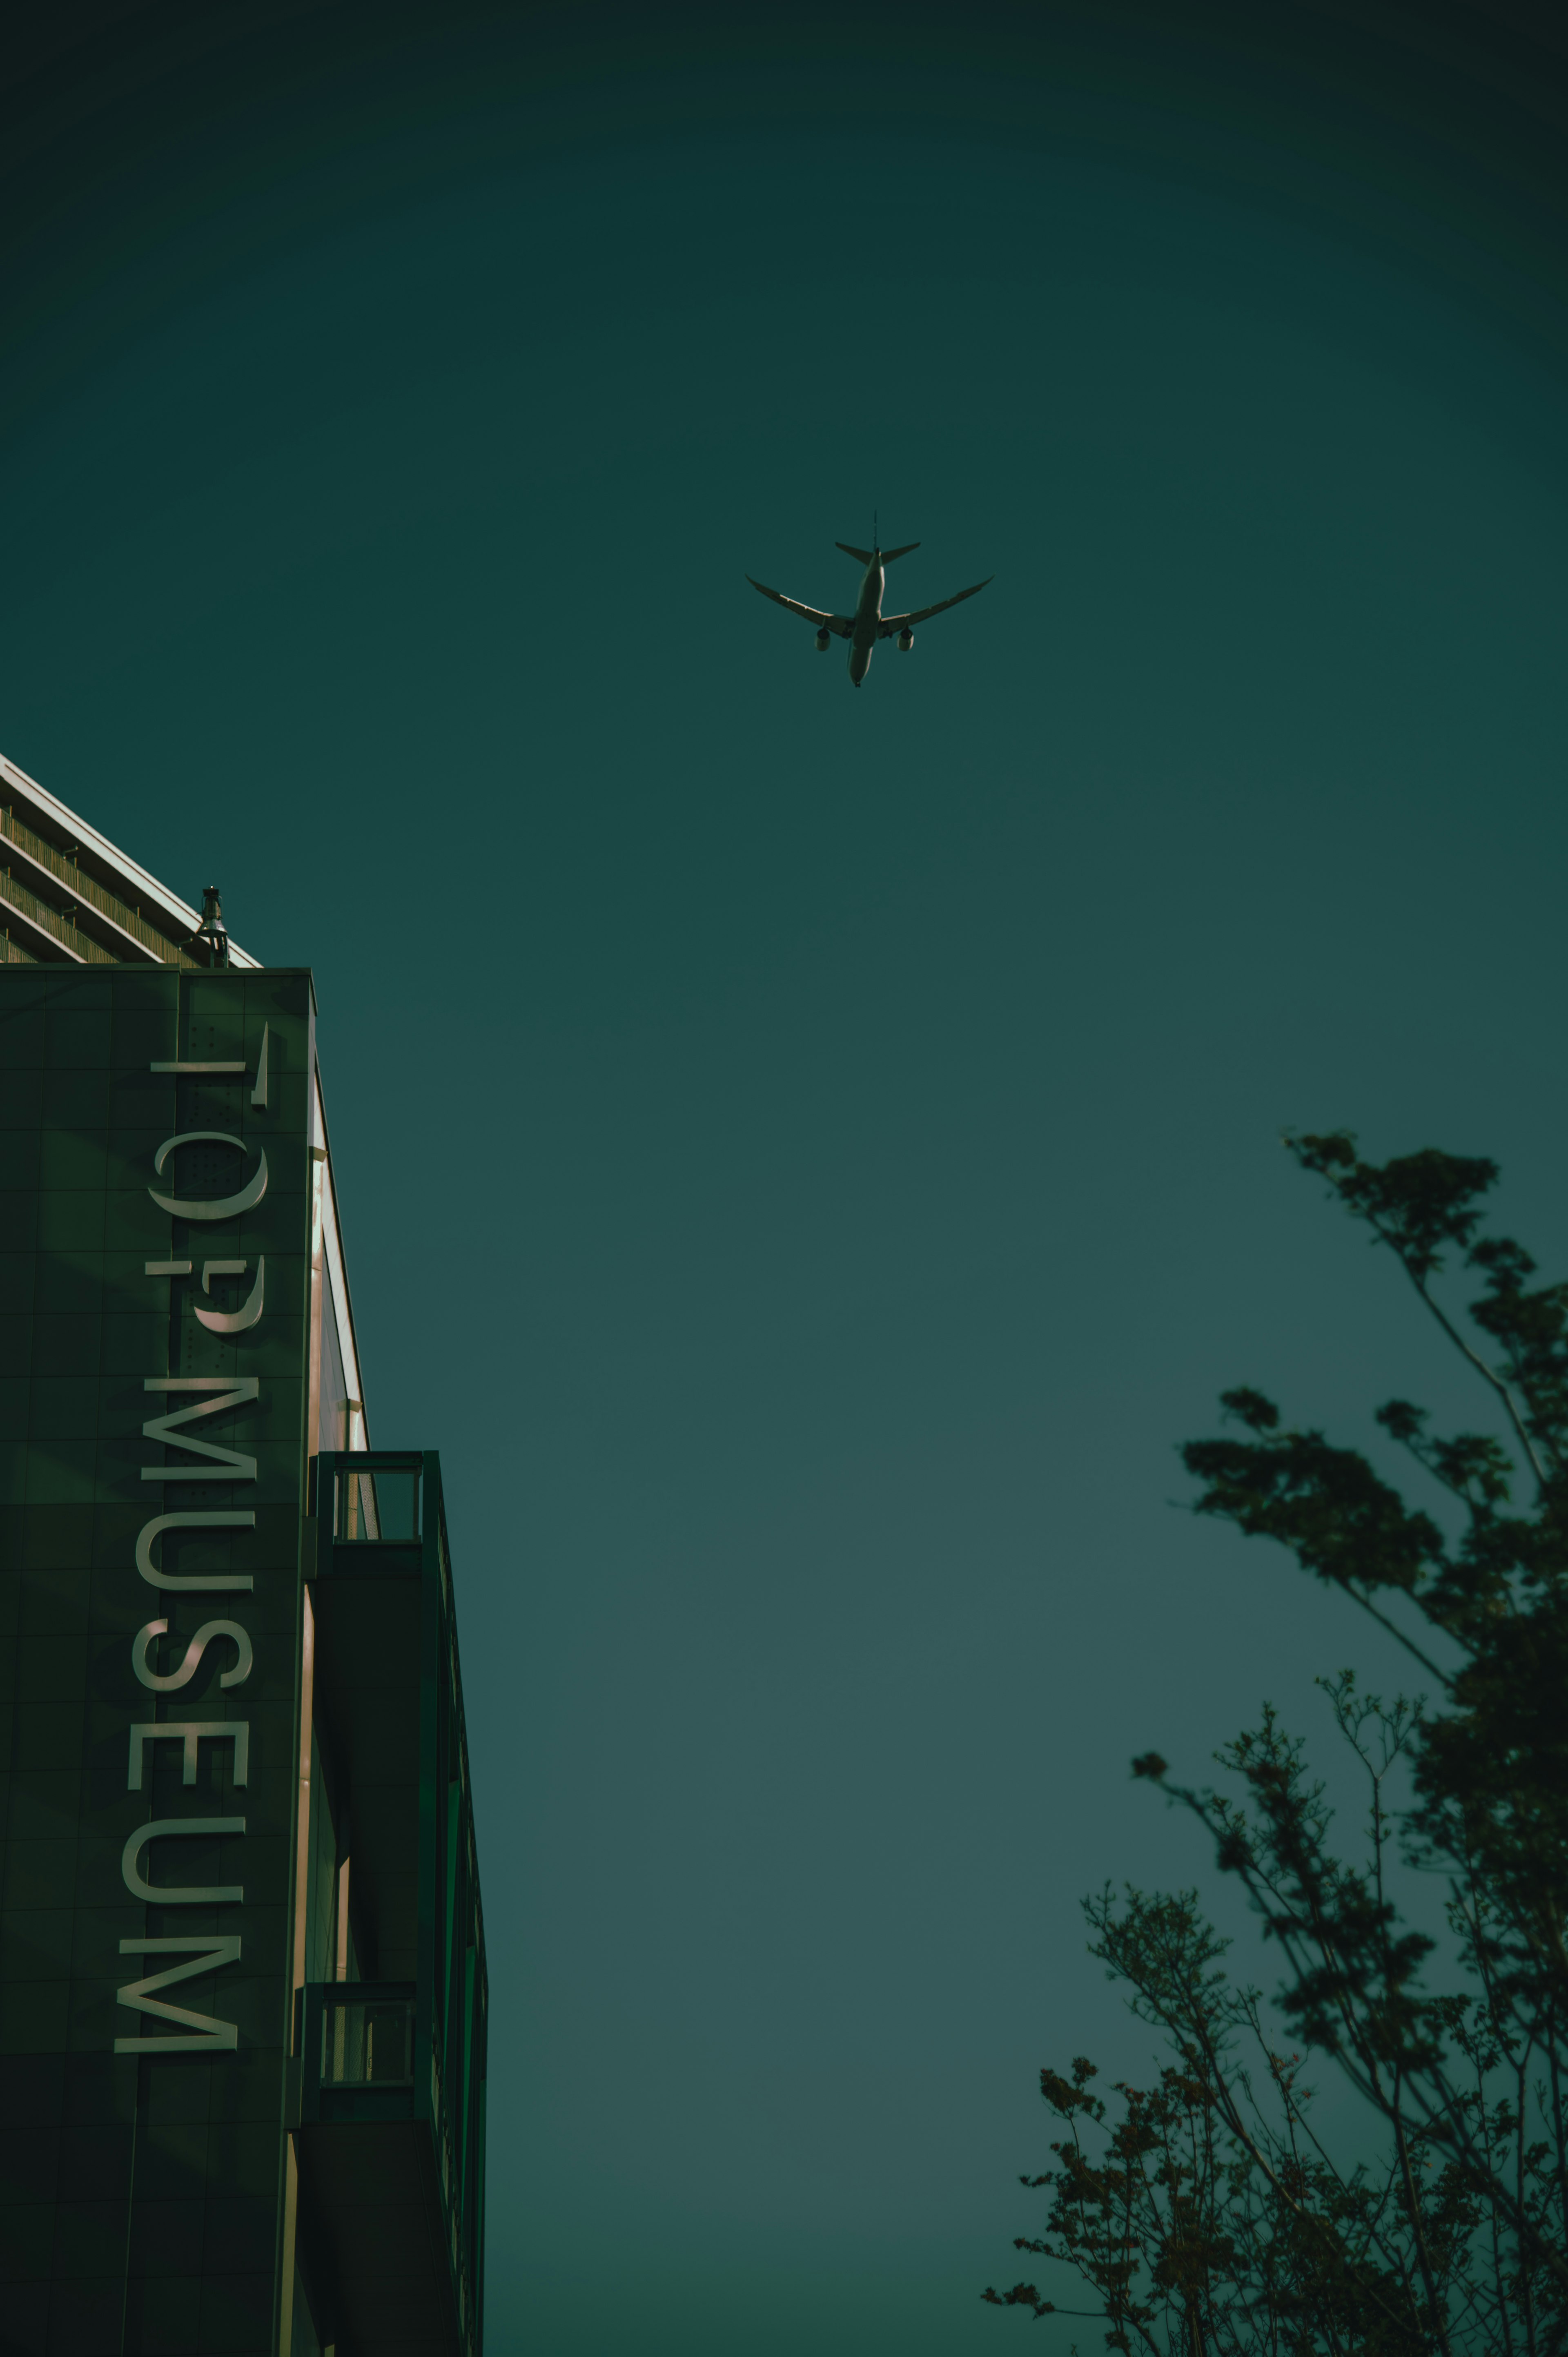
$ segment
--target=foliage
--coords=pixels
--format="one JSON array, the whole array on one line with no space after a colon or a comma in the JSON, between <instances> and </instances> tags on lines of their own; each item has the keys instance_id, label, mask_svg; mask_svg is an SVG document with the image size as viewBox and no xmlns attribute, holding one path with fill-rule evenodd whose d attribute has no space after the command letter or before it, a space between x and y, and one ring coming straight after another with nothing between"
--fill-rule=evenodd
<instances>
[{"instance_id":1,"label":"foliage","mask_svg":"<svg viewBox=\"0 0 1568 2357\"><path fill-rule=\"evenodd\" d=\"M1361 1455L1313 1430L1283 1429L1279 1409L1255 1389L1228 1392L1222 1405L1246 1435L1192 1442L1181 1453L1201 1487L1195 1509L1283 1544L1305 1569L1341 1588L1411 1652L1437 1692L1434 1705L1362 1695L1350 1672L1325 1684L1339 1731L1359 1761L1370 1801L1365 1846L1351 1859L1336 1851L1324 1790L1273 1711L1216 1756L1239 1790L1180 1785L1155 1754L1133 1765L1207 1826L1221 1869L1239 1878L1281 1961L1283 2040L1270 2029L1258 1991L1231 1982L1196 1894L1103 1893L1085 1903L1095 1953L1129 1988L1133 2012L1159 2029L1169 2057L1154 2086L1094 2093L1092 2063L1041 2072L1041 2093L1060 2127L1054 2169L1025 2181L1048 2198L1047 2231L1016 2245L1073 2270L1099 2305L1061 2310L1031 2282L983 2295L993 2303L1103 2319L1107 2346L1122 2351L1369 2352L1369 2357L1547 2357L1568 2343L1568 2145L1562 2098L1568 2029L1568 1286L1530 1286L1536 1265L1514 1241L1477 1235L1496 1166L1429 1150L1372 1166L1342 1133L1286 1143L1395 1256L1444 1334L1486 1385L1509 1437L1431 1434L1426 1412L1396 1399L1377 1418L1446 1499L1431 1513L1412 1505ZM1316 2132L1304 2053L1331 2060L1365 2099L1377 2160L1339 2164ZM1443 1877L1451 1940L1439 1943L1404 1920L1393 1892L1401 1865ZM1481 1276L1466 1334L1433 1288L1454 1260Z\"/></svg>"}]
</instances>

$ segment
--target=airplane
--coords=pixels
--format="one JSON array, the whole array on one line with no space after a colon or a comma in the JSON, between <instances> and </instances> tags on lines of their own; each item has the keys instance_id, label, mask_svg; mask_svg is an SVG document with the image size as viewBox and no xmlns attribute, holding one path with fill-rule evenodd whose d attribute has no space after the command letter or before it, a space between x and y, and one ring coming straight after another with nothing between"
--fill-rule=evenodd
<instances>
[{"instance_id":1,"label":"airplane","mask_svg":"<svg viewBox=\"0 0 1568 2357\"><path fill-rule=\"evenodd\" d=\"M868 671L876 640L896 635L900 651L912 651L914 629L935 615L975 595L995 576L992 576L948 598L915 611L886 617L880 612L886 566L920 545L913 543L891 551L835 544L837 547L865 566L854 613L850 618L813 609L748 576L745 576L760 594L816 626L816 649L826 653L832 635L850 640L848 665L851 681L858 689Z\"/></svg>"}]
</instances>

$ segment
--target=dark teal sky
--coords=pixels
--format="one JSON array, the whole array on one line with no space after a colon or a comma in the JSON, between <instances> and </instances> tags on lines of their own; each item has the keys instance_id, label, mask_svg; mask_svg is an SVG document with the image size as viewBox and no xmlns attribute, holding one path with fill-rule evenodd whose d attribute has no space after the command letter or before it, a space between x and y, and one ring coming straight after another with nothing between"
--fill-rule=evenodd
<instances>
[{"instance_id":1,"label":"dark teal sky","mask_svg":"<svg viewBox=\"0 0 1568 2357\"><path fill-rule=\"evenodd\" d=\"M1399 1669L1282 1564L1181 1517L1174 1446L1241 1379L1356 1437L1378 1398L1455 1395L1392 1278L1279 1152L1281 1125L1352 1123L1377 1155L1434 1143L1504 1160L1508 1216L1563 1268L1568 546L1562 171L1550 61L1471 10L1273 12L1124 8L918 10L856 27L810 11L783 28L569 6L551 11L235 10L130 9L37 67L6 184L0 746L190 899L217 875L236 937L265 962L313 963L374 1437L442 1448L452 1507L495 2008L489 2301L493 2352L1003 2352L1030 2329L977 2304L1034 2220L1015 2177L1046 2157L1036 2071L1083 2050L1135 2072L1148 2049L1085 1953L1076 1899L1105 1876L1192 1880L1206 1861L1125 1767L1150 1744L1194 1771L1265 1694L1315 1729L1314 1672ZM920 604L993 570L995 587L850 684L742 576L839 604L875 504L887 539L923 542L889 586Z\"/></svg>"}]
</instances>

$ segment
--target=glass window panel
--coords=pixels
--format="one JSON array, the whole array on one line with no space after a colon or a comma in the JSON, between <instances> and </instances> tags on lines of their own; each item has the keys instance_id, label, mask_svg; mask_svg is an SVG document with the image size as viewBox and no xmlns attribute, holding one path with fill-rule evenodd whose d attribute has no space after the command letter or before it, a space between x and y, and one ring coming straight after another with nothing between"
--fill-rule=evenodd
<instances>
[{"instance_id":1,"label":"glass window panel","mask_svg":"<svg viewBox=\"0 0 1568 2357\"><path fill-rule=\"evenodd\" d=\"M412 2082L413 2000L410 1998L367 1998L328 2002L324 2009L322 2075L323 2084L360 2085L406 2084Z\"/></svg>"},{"instance_id":2,"label":"glass window panel","mask_svg":"<svg viewBox=\"0 0 1568 2357\"><path fill-rule=\"evenodd\" d=\"M419 1474L417 1470L361 1470L340 1468L338 1474L336 1537L345 1541L412 1540L419 1537Z\"/></svg>"}]
</instances>

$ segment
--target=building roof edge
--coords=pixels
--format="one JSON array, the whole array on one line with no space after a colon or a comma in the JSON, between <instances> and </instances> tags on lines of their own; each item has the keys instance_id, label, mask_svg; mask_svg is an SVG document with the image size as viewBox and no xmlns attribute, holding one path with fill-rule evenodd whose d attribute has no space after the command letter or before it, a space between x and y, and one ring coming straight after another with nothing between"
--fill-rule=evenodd
<instances>
[{"instance_id":1,"label":"building roof edge","mask_svg":"<svg viewBox=\"0 0 1568 2357\"><path fill-rule=\"evenodd\" d=\"M143 899L152 898L169 917L181 922L188 935L197 932L201 916L95 828L4 755L0 753L0 780L29 800L54 825L67 829L102 861L121 876ZM262 963L230 939L231 965L248 970L259 969Z\"/></svg>"}]
</instances>

